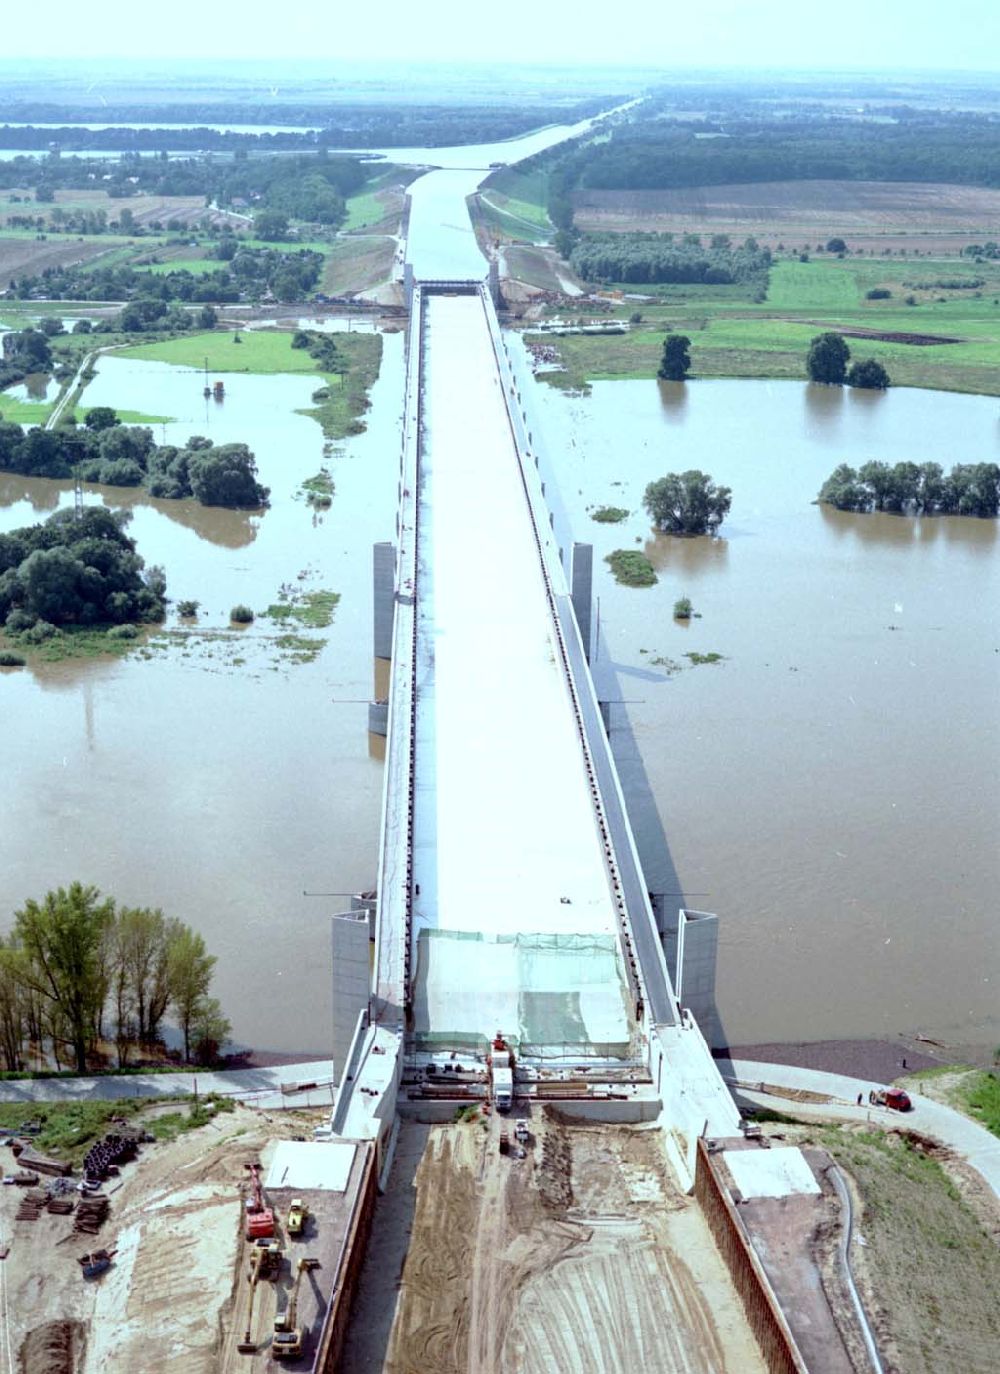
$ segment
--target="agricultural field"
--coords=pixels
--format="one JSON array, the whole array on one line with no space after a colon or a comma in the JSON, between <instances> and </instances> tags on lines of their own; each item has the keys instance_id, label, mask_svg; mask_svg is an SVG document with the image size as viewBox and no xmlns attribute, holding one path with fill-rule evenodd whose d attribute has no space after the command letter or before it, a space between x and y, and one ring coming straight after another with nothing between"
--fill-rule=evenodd
<instances>
[{"instance_id":1,"label":"agricultural field","mask_svg":"<svg viewBox=\"0 0 1000 1374\"><path fill-rule=\"evenodd\" d=\"M853 253L882 254L886 249L911 256L954 256L967 243L995 237L1000 216L1000 190L936 183L830 181L793 181L677 188L669 190L582 190L574 196L576 228L586 232L728 233L738 240L752 234L763 246L807 251L835 236L846 238Z\"/></svg>"},{"instance_id":2,"label":"agricultural field","mask_svg":"<svg viewBox=\"0 0 1000 1374\"><path fill-rule=\"evenodd\" d=\"M29 215L35 220L43 218L48 226L58 222L62 215L72 212L105 212L108 221L117 220L123 208L129 211L135 224L144 229L157 224L165 227L169 222L173 227L198 224L204 219L214 226L230 225L234 229L245 228L250 216L206 207L205 196L166 196L144 193L124 198L111 196L104 189L55 189L53 202L37 202L31 189L26 187L0 191L0 223L4 223L10 215Z\"/></svg>"},{"instance_id":3,"label":"agricultural field","mask_svg":"<svg viewBox=\"0 0 1000 1374\"><path fill-rule=\"evenodd\" d=\"M665 285L624 292L614 311L621 318L640 312L642 319L626 336L570 336L556 341L566 371L544 374L553 384L577 388L592 380L655 376L666 330L687 334L691 338L692 376L805 378L805 357L811 338L827 330L839 330L847 337L854 360L873 357L888 368L893 384L1000 395L1000 262L947 259L855 258L823 254L806 262L782 258L771 269L766 301L754 303L742 286ZM888 298L867 299L870 290L888 291Z\"/></svg>"}]
</instances>

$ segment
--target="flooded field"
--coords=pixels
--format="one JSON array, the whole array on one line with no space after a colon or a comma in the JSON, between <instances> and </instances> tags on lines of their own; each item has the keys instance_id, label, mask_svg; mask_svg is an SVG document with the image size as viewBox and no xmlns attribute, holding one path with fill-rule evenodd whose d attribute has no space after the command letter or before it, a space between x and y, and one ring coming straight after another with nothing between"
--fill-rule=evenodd
<instances>
[{"instance_id":1,"label":"flooded field","mask_svg":"<svg viewBox=\"0 0 1000 1374\"><path fill-rule=\"evenodd\" d=\"M170 596L201 601L200 634L157 640L149 658L66 662L3 675L0 690L8 795L0 837L3 918L28 897L79 877L128 904L157 906L200 929L219 961L214 984L239 1039L259 1047L329 1052L329 913L345 905L331 893L368 887L374 879L382 765L369 755L366 704L371 694L371 543L394 533L403 339L388 335L366 433L325 456L320 425L294 410L309 406L315 377L227 375L225 402L205 404L202 374L157 363L105 357L87 394L89 405L115 404L179 418L154 430L157 441L180 442L201 433L218 442L247 440L257 456L261 479L272 488L272 507L261 515L155 500L131 488L88 489L86 499L133 511L131 530L146 561L166 567ZM241 601L260 611L277 600L281 586L338 592L341 598L317 658L304 662L278 642L289 628L260 619L248 630L229 630L229 608ZM73 500L70 484L0 475L0 530L32 523ZM299 489L326 462L337 486L330 510L315 514ZM183 629L172 613L166 630Z\"/></svg>"},{"instance_id":2,"label":"flooded field","mask_svg":"<svg viewBox=\"0 0 1000 1374\"><path fill-rule=\"evenodd\" d=\"M597 674L601 695L626 703L613 708L613 739L652 891L721 915L719 996L723 1025L733 1043L923 1033L957 1043L997 1043L1000 1033L1000 939L995 898L1000 882L1000 532L995 521L848 515L811 504L824 478L841 461L998 461L1000 443L995 399L908 390L869 394L779 382L715 381L686 384L597 383L588 398L569 398L537 384L532 397L575 537L594 541L602 638ZM686 468L700 468L733 489L733 507L719 540L653 537L640 501L647 481ZM644 551L658 571L659 583L648 590L617 586L602 558L616 547ZM587 508L606 504L630 509L621 526L593 523ZM672 604L689 595L699 619L675 623ZM693 666L688 654L722 654L718 662Z\"/></svg>"}]
</instances>

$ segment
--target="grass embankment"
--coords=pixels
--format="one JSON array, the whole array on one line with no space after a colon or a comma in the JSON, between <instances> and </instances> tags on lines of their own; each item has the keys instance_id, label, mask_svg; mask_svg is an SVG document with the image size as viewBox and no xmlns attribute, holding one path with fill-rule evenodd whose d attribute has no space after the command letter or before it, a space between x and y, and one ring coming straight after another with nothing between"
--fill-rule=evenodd
<instances>
[{"instance_id":1,"label":"grass embankment","mask_svg":"<svg viewBox=\"0 0 1000 1374\"><path fill-rule=\"evenodd\" d=\"M888 368L893 384L1000 395L1000 263L950 259L912 261L847 258L805 262L780 260L771 270L767 301L754 304L743 287L665 286L649 289L654 301L623 302L614 313L625 318L638 308L643 321L624 336L568 336L556 342L567 371L540 375L557 386L582 388L591 380L655 377L667 329L691 337L692 377L755 377L804 379L807 348L814 335L829 329L868 331L888 337L847 337L853 359L875 358ZM895 336L946 338L955 342L912 343ZM867 300L866 293L874 288L891 291L889 300Z\"/></svg>"},{"instance_id":2,"label":"grass embankment","mask_svg":"<svg viewBox=\"0 0 1000 1374\"><path fill-rule=\"evenodd\" d=\"M328 394L313 407L302 412L318 420L327 440L337 440L362 432L365 426L360 418L369 406L368 392L378 377L382 353L382 336L377 334L348 333L337 335L337 351L349 364L343 375L322 374Z\"/></svg>"},{"instance_id":3,"label":"grass embankment","mask_svg":"<svg viewBox=\"0 0 1000 1374\"><path fill-rule=\"evenodd\" d=\"M130 1098L101 1101L90 1100L59 1103L34 1103L0 1104L0 1132L17 1134L22 1123L38 1123L42 1128L38 1135L22 1136L39 1152L54 1156L79 1168L90 1147L106 1134L115 1130L114 1117L124 1118L131 1123L140 1124L146 1109L168 1102L178 1103L178 1111L156 1115L148 1123L148 1128L158 1141L170 1141L183 1132L205 1125L220 1112L233 1111L232 1099L210 1095L198 1098L179 1096L175 1098Z\"/></svg>"},{"instance_id":4,"label":"grass embankment","mask_svg":"<svg viewBox=\"0 0 1000 1374\"><path fill-rule=\"evenodd\" d=\"M986 1374L994 1368L1000 1325L994 1296L1000 1289L1000 1248L938 1162L899 1135L828 1128L819 1132L820 1141L853 1177L863 1198L863 1213L855 1220L867 1246L853 1255L853 1263L872 1284L881 1310L875 1323L883 1353L892 1367L913 1374Z\"/></svg>"},{"instance_id":5,"label":"grass embankment","mask_svg":"<svg viewBox=\"0 0 1000 1374\"><path fill-rule=\"evenodd\" d=\"M392 266L397 244L394 237L358 236L344 236L328 246L328 254L322 280L322 290L329 295L342 296L372 289L389 281L392 275Z\"/></svg>"},{"instance_id":6,"label":"grass embankment","mask_svg":"<svg viewBox=\"0 0 1000 1374\"><path fill-rule=\"evenodd\" d=\"M478 198L478 211L482 223L500 237L534 243L550 241L555 229L547 213L549 176L544 170L527 173L508 168L493 174L483 186Z\"/></svg>"},{"instance_id":7,"label":"grass embankment","mask_svg":"<svg viewBox=\"0 0 1000 1374\"><path fill-rule=\"evenodd\" d=\"M346 217L339 229L342 234L378 231L395 234L403 213L405 198L403 189L421 173L415 169L392 165L384 168L379 175L372 177L361 191L346 200Z\"/></svg>"},{"instance_id":8,"label":"grass embankment","mask_svg":"<svg viewBox=\"0 0 1000 1374\"><path fill-rule=\"evenodd\" d=\"M976 1120L994 1135L1000 1136L1000 1076L995 1072L989 1072L958 1065L945 1066L908 1075L903 1081L915 1091L944 1102Z\"/></svg>"}]
</instances>

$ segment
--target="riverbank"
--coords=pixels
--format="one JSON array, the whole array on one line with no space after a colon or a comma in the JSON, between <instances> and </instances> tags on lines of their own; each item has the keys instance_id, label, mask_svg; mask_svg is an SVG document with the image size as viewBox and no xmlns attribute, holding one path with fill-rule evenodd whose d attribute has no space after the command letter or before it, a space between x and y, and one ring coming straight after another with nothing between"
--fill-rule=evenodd
<instances>
[{"instance_id":1,"label":"riverbank","mask_svg":"<svg viewBox=\"0 0 1000 1374\"><path fill-rule=\"evenodd\" d=\"M779 260L771 267L765 300L755 301L749 288L741 285L617 285L605 297L614 301L610 317L632 322L628 332L620 335L544 337L558 351L564 371L541 374L549 384L578 391L594 380L655 377L667 331L685 334L691 339L691 378L732 377L806 379L805 360L811 338L824 331L844 332L854 359L874 358L887 368L893 385L989 395L1000 395L1000 263L950 258L912 260L831 259L819 261ZM583 302L565 306L575 315L586 307ZM871 291L886 292L886 297L868 299Z\"/></svg>"}]
</instances>

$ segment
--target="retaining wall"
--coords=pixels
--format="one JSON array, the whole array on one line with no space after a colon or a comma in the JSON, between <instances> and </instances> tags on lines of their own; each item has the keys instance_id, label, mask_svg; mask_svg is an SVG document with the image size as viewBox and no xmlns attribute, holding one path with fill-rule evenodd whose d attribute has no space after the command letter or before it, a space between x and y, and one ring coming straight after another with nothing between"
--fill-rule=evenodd
<instances>
[{"instance_id":1,"label":"retaining wall","mask_svg":"<svg viewBox=\"0 0 1000 1374\"><path fill-rule=\"evenodd\" d=\"M369 1145L357 1199L344 1241L316 1353L310 1374L336 1374L350 1314L351 1304L359 1283L371 1227L377 1189L376 1150Z\"/></svg>"},{"instance_id":2,"label":"retaining wall","mask_svg":"<svg viewBox=\"0 0 1000 1374\"><path fill-rule=\"evenodd\" d=\"M698 1140L694 1191L721 1253L728 1267L750 1324L771 1374L809 1374L761 1264L746 1235L727 1190L718 1177L711 1157L703 1139Z\"/></svg>"}]
</instances>

